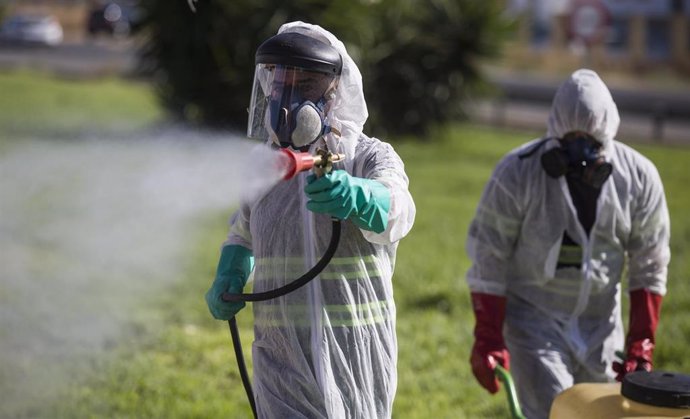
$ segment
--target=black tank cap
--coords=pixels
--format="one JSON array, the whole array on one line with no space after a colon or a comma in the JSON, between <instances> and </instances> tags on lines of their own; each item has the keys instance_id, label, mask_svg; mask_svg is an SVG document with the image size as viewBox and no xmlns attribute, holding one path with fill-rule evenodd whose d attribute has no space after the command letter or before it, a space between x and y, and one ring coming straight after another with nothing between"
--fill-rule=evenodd
<instances>
[{"instance_id":1,"label":"black tank cap","mask_svg":"<svg viewBox=\"0 0 690 419\"><path fill-rule=\"evenodd\" d=\"M650 372L642 371L636 371L625 375L622 381L621 390L621 394L628 399L645 404L661 407L678 408L690 409L690 376L682 374L660 371L654 371Z\"/></svg>"}]
</instances>

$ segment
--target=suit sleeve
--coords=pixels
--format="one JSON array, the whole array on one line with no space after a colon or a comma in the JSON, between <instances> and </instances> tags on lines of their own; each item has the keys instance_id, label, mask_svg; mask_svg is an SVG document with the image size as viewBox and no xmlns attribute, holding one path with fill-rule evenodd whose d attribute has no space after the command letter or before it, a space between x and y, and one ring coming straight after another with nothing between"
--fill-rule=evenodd
<instances>
[{"instance_id":1,"label":"suit sleeve","mask_svg":"<svg viewBox=\"0 0 690 419\"><path fill-rule=\"evenodd\" d=\"M519 202L515 194L515 188L508 184L511 177L510 159L504 159L497 167L485 187L474 217L470 225L466 245L466 251L472 263L466 277L470 290L474 292L497 295L505 295L507 285L506 281L507 265L509 260L512 256L521 228L521 214Z\"/></svg>"},{"instance_id":2,"label":"suit sleeve","mask_svg":"<svg viewBox=\"0 0 690 419\"><path fill-rule=\"evenodd\" d=\"M657 170L650 162L646 161L638 171L638 183L641 187L635 201L635 208L632 214L631 232L627 250L629 259L629 290L646 289L652 292L663 296L666 292L667 272L670 256L670 220L662 182Z\"/></svg>"}]
</instances>

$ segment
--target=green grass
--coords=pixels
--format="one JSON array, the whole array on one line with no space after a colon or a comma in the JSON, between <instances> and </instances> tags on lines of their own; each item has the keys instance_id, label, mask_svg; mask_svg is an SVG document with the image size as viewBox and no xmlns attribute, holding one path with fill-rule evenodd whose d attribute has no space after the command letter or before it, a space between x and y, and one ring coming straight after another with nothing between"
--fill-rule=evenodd
<instances>
[{"instance_id":1,"label":"green grass","mask_svg":"<svg viewBox=\"0 0 690 419\"><path fill-rule=\"evenodd\" d=\"M227 324L209 319L203 297L215 267L218 245L223 240L227 223L225 214L216 214L200 225L196 238L189 240L197 245L192 247L186 269L174 286L151 302L153 306L146 312L139 313L128 329L132 331L128 340L124 340L107 359L97 360L94 367L81 384L64 389L61 402L47 408L46 412L52 418L160 418L251 417L235 364L235 360ZM251 339L251 310L246 310L238 320L242 330L242 338L248 350Z\"/></svg>"},{"instance_id":2,"label":"green grass","mask_svg":"<svg viewBox=\"0 0 690 419\"><path fill-rule=\"evenodd\" d=\"M521 137L468 126L458 126L438 134L433 143L405 142L394 146L405 162L411 190L417 207L417 215L413 231L400 243L394 278L396 298L398 305L398 336L400 349L398 391L395 404L396 418L447 418L508 417L507 402L503 393L491 398L474 380L468 363L472 340L473 319L463 273L470 267L464 249L464 242L469 221L474 213L479 195L494 165L504 153L525 139Z\"/></svg>"},{"instance_id":3,"label":"green grass","mask_svg":"<svg viewBox=\"0 0 690 419\"><path fill-rule=\"evenodd\" d=\"M395 409L395 418L500 418L509 417L505 392L490 396L474 382L468 363L473 322L464 275L469 265L464 249L465 234L483 187L499 157L531 136L458 124L436 133L432 142L399 141L394 146L404 160L418 214L412 232L400 243L394 280L398 308L399 378ZM185 267L174 285L135 315L121 341L106 356L89 360L78 376L63 387L61 396L53 403L37 406L28 414L32 417L71 418L162 418L213 417L250 418L250 412L238 374L226 323L211 320L202 298L215 268L218 246L226 234L226 213L207 214L190 238ZM0 122L0 139L36 121L36 117L24 115L28 109L40 109L41 123L48 130L55 124L59 130L74 130L83 122L91 124L133 118L141 125L155 121L159 116L147 87L115 81L76 83L13 74L0 76L0 108L3 112ZM690 149L647 145L635 146L658 165L665 186L672 219L672 260L669 272L669 294L665 301L658 335L657 368L690 373L687 343L690 339L690 285L688 280L690 248L690 195L685 191L690 182ZM238 316L247 358L251 341L251 310L245 310ZM16 107L9 117L4 111L12 102ZM5 91L12 91L14 99L5 99Z\"/></svg>"},{"instance_id":4,"label":"green grass","mask_svg":"<svg viewBox=\"0 0 690 419\"><path fill-rule=\"evenodd\" d=\"M106 131L130 132L139 129L161 117L162 113L148 85L141 83L127 82L115 78L92 80L52 79L35 72L12 72L0 74L0 146L10 138L30 134L47 134L58 137L71 137L76 132L90 131L95 134Z\"/></svg>"}]
</instances>

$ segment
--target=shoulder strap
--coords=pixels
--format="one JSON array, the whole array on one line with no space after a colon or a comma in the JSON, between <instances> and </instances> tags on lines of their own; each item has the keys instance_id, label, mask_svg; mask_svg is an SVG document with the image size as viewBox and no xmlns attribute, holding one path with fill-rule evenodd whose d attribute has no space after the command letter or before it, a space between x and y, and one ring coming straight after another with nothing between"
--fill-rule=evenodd
<instances>
[{"instance_id":1,"label":"shoulder strap","mask_svg":"<svg viewBox=\"0 0 690 419\"><path fill-rule=\"evenodd\" d=\"M519 159L523 159L531 156L549 140L553 139L555 137L546 137L544 138L543 138L527 150L522 153L518 155Z\"/></svg>"}]
</instances>

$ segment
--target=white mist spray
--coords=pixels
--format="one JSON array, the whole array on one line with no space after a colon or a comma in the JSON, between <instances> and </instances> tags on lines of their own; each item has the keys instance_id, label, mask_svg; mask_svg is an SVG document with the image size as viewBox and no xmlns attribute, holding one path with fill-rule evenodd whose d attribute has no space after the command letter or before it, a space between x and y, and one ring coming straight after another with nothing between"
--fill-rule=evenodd
<instances>
[{"instance_id":1,"label":"white mist spray","mask_svg":"<svg viewBox=\"0 0 690 419\"><path fill-rule=\"evenodd\" d=\"M242 196L259 196L281 179L276 153L251 142L227 135L203 135L188 131L165 130L157 134L147 134L135 139L95 139L66 141L27 139L3 149L0 162L0 416L9 416L39 401L26 396L32 394L49 395L51 387L64 378L52 376L49 366L77 356L101 350L108 340L116 339L138 297L176 277L182 264L188 228L211 210L231 210Z\"/></svg>"}]
</instances>

